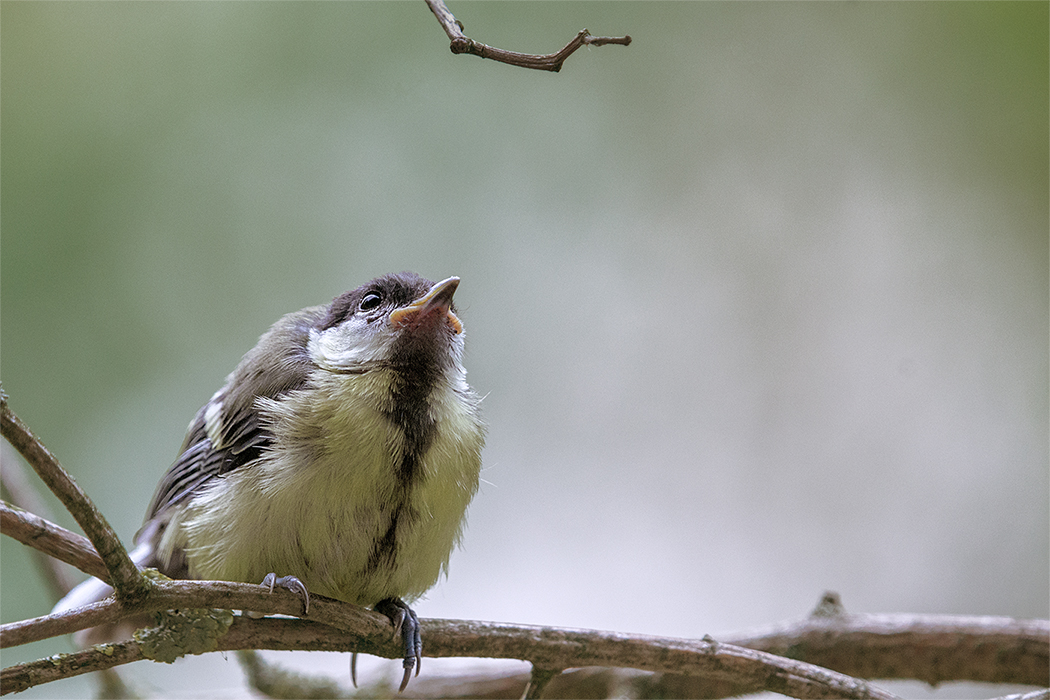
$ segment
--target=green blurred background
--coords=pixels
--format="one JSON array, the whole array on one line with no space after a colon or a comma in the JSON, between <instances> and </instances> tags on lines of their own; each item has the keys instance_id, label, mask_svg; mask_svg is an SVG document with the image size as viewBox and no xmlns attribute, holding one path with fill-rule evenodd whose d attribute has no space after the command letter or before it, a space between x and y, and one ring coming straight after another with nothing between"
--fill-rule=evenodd
<instances>
[{"instance_id":1,"label":"green blurred background","mask_svg":"<svg viewBox=\"0 0 1050 700\"><path fill-rule=\"evenodd\" d=\"M416 606L420 614L694 637L731 632L807 613L825 589L838 590L850 611L1049 616L1048 500L1048 5L1044 3L451 3L470 37L514 51L554 52L584 26L599 35L632 34L634 44L581 50L553 75L450 54L446 37L424 3L1 3L0 8L1 381L14 409L41 436L129 542L190 418L262 332L283 313L322 302L381 273L409 268L433 279L462 276L457 302L468 333L467 366L490 425L483 485L449 576ZM235 661L212 656L127 668L134 683L164 697L242 696ZM3 540L0 610L4 622L46 613L51 604L21 544ZM272 655L347 680L345 655ZM4 665L70 648L63 639L3 652ZM92 686L82 679L42 687L26 697L78 697ZM940 695L991 694L987 689L948 686ZM462 667L428 659L430 675ZM389 662L374 662L365 674L396 673ZM911 697L931 694L924 686L893 686Z\"/></svg>"}]
</instances>

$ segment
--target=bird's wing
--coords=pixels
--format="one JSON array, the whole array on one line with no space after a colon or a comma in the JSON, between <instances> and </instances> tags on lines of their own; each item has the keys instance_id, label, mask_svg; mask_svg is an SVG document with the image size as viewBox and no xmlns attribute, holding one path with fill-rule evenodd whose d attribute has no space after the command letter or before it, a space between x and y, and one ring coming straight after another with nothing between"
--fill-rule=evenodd
<instances>
[{"instance_id":1,"label":"bird's wing","mask_svg":"<svg viewBox=\"0 0 1050 700\"><path fill-rule=\"evenodd\" d=\"M277 398L304 385L314 366L307 351L310 328L323 316L324 307L314 307L285 316L272 327L244 357L221 389L198 412L190 425L179 457L162 478L147 511L146 524L172 506L185 500L214 478L252 462L270 442L271 436L257 409L256 400L261 397Z\"/></svg>"}]
</instances>

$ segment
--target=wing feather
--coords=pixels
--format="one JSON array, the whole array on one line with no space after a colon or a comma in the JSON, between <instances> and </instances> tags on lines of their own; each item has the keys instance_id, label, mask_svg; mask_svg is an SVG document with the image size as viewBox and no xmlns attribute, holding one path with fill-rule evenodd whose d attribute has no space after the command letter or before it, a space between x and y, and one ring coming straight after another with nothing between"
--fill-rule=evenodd
<instances>
[{"instance_id":1,"label":"wing feather","mask_svg":"<svg viewBox=\"0 0 1050 700\"><path fill-rule=\"evenodd\" d=\"M244 357L227 379L226 384L196 415L190 426L178 458L161 479L147 512L147 523L177 504L184 502L212 480L254 461L270 443L272 437L256 406L257 399L263 397L275 399L304 386L314 365L307 351L310 329L323 318L327 308L321 305L287 315L275 324ZM209 431L208 411L217 411L217 426Z\"/></svg>"}]
</instances>

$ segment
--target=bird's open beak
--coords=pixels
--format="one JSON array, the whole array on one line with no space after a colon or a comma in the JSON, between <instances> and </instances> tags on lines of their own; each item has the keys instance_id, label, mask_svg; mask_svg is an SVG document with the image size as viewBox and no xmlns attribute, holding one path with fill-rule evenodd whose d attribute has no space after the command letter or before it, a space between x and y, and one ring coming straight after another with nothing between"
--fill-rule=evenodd
<instances>
[{"instance_id":1,"label":"bird's open beak","mask_svg":"<svg viewBox=\"0 0 1050 700\"><path fill-rule=\"evenodd\" d=\"M444 316L455 334L462 333L462 325L459 319L450 309L454 293L460 281L459 277L451 277L434 285L425 295L403 308L394 310L389 317L389 324L396 329L405 326L417 327L427 319L437 316Z\"/></svg>"}]
</instances>

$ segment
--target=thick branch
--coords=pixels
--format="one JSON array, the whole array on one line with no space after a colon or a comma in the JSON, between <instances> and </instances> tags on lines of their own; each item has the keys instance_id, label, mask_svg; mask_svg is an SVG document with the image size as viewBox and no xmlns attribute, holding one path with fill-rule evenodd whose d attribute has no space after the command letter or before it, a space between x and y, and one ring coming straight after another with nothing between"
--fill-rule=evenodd
<instances>
[{"instance_id":1,"label":"thick branch","mask_svg":"<svg viewBox=\"0 0 1050 700\"><path fill-rule=\"evenodd\" d=\"M122 620L152 612L186 608L208 608L246 610L266 614L301 615L301 600L287 589L277 588L271 593L268 587L251 584L217 581L191 581L155 580L149 596L134 603L125 603L112 598L71 610L0 626L0 648L11 647ZM309 619L323 620L325 628L335 627L368 637L377 650L387 650L391 658L398 658L398 648L391 640L389 621L386 617L363 608L312 594Z\"/></svg>"},{"instance_id":2,"label":"thick branch","mask_svg":"<svg viewBox=\"0 0 1050 700\"><path fill-rule=\"evenodd\" d=\"M430 620L422 628L430 656L463 656L501 658L555 658L569 666L579 666L616 664L656 671L676 670L731 679L748 678L765 688L800 698L872 698L888 700L895 697L862 681L804 663L712 641L643 637L589 631ZM238 617L220 642L217 650L249 649L346 651L350 649L397 659L403 651L390 640L388 625L380 635L359 636L300 620L272 618L258 619ZM4 694L37 684L145 658L135 642L104 646L62 657L58 665L47 660L5 669L1 677ZM477 636L479 625L490 629L482 637ZM494 627L498 636L490 636Z\"/></svg>"},{"instance_id":3,"label":"thick branch","mask_svg":"<svg viewBox=\"0 0 1050 700\"><path fill-rule=\"evenodd\" d=\"M695 688L718 683L736 688L773 690L801 697L858 696L879 691L860 685L858 680L786 659L715 642L647 637L581 630L567 630L464 621L423 620L426 655L526 659L543 668L613 665L665 673L656 683L665 696L700 697ZM222 639L220 649L247 649L357 651L390 658L399 658L401 651L391 640L387 620L375 613L317 596L310 614L327 624L285 619L237 620L235 625L251 625L244 644L236 636ZM951 618L919 617L920 624L937 636L956 635L965 640L952 651L964 662L967 648L979 648L997 623L1002 633L1019 635L1022 639L1000 640L987 645L1006 654L1003 668L1013 667L1012 675L987 677L971 674L941 680L970 679L1034 684L1045 683L1049 623L1045 621L1017 621L998 618L965 618L953 627ZM278 589L271 595L259 586L218 582L161 581L156 584L157 598L136 611L197 607L216 607L298 614L300 601L291 593ZM834 631L827 642L841 658L863 658L885 642L871 626L885 630L887 617L905 624L907 616L851 616L817 628L807 621L790 624L764 636L750 636L738 641L774 648L789 641L786 630L797 627L800 637ZM115 620L129 612L111 599L100 603L76 620L76 629ZM81 658L63 667L75 674L115 665L104 653L94 665ZM19 624L5 626L0 636L6 646L12 638L20 642L39 637L35 634L24 635ZM913 678L916 674L885 665L871 670L871 676ZM5 672L5 692L9 679L36 677L42 667L30 666ZM914 636L906 642L909 654L930 644L928 637ZM803 655L814 652L804 641L792 649ZM48 618L72 621L74 612ZM117 653L121 663L140 658ZM47 625L47 618L26 622L32 625ZM1009 644L1020 649L1015 658Z\"/></svg>"},{"instance_id":4,"label":"thick branch","mask_svg":"<svg viewBox=\"0 0 1050 700\"><path fill-rule=\"evenodd\" d=\"M892 697L858 680L801 662L715 642L631 636L613 633L466 622L428 620L423 622L428 655L526 659L546 668L597 665L625 666L655 671L695 673L747 681L764 688L805 698L846 697ZM299 614L299 599L288 591L276 590L272 593L261 586L223 582L167 581L156 581L148 597L134 604L110 599L75 610L0 627L0 645L6 647L111 622L152 611L186 608L244 609L267 613ZM249 628L245 636L224 636L217 650L254 649L352 650L395 659L403 653L391 637L387 620L382 615L315 595L310 616L324 621L324 625L303 620L238 618L236 629ZM98 647L55 661L51 659L3 670L3 693L144 658L135 643Z\"/></svg>"},{"instance_id":5,"label":"thick branch","mask_svg":"<svg viewBox=\"0 0 1050 700\"><path fill-rule=\"evenodd\" d=\"M861 677L907 677L936 682L959 679L1044 684L1050 664L1050 621L997 618L846 614L836 595L827 593L812 616L734 640L752 649L714 641L647 637L603 632L441 620L423 620L428 655L524 659L534 664L535 697L547 682L558 677L557 669L587 666L624 667L661 673L649 686L661 696L700 697L714 683L743 692L770 690L799 697L892 697L860 680L801 660L817 661ZM164 579L147 586L143 596L107 599L75 610L0 626L0 646L8 647L118 621L153 611L196 608L236 609L298 616L301 602L293 593L246 583L174 581ZM315 595L309 618L325 621L239 618L217 650L250 649L354 650L388 658L400 658L402 651L391 639L387 618L362 608ZM103 577L108 573L82 537L32 515L0 503L0 529L23 542ZM74 654L3 670L3 693L144 658L137 643L102 646ZM8 409L4 400L2 406L3 435L17 447L63 501L94 508L44 448ZM86 518L93 532L106 525L99 515L96 522ZM119 540L101 538L127 556ZM757 649L766 649L793 657L776 656Z\"/></svg>"},{"instance_id":6,"label":"thick branch","mask_svg":"<svg viewBox=\"0 0 1050 700\"><path fill-rule=\"evenodd\" d=\"M426 619L423 630L429 657L458 656L527 659L548 668L595 665L626 666L648 670L719 674L736 679L741 674L769 689L783 688L799 697L887 697L853 679L800 662L714 642L633 636L612 633ZM126 605L111 599L77 610L0 627L0 641L5 647L110 622L143 612L181 608L211 608L244 609L270 613L298 614L300 601L290 592L278 590L271 594L261 586L220 582L157 581L150 596L142 604ZM254 624L246 642L223 638L219 649L253 648L262 649L351 650L396 659L404 652L392 640L385 617L358 607L316 596L309 616L324 620L324 625L300 620L241 620L239 624ZM65 667L72 675L112 666L107 646L97 664L90 664L83 654ZM20 688L19 678L38 678L41 669L28 664L23 671L9 671L8 681ZM117 655L122 664L140 657L123 652Z\"/></svg>"},{"instance_id":7,"label":"thick branch","mask_svg":"<svg viewBox=\"0 0 1050 700\"><path fill-rule=\"evenodd\" d=\"M523 659L545 668L593 666L622 666L653 671L675 671L730 679L750 678L766 689L800 698L848 697L889 698L893 696L862 681L805 663L709 640L693 640L628 635L590 630L578 630L447 620L424 620L423 631L428 656ZM276 630L282 627L293 628L297 639L295 648L338 650L346 642L316 626L308 627L298 620L260 620ZM254 648L285 649L290 648L266 645ZM260 638L284 636L262 632Z\"/></svg>"},{"instance_id":8,"label":"thick branch","mask_svg":"<svg viewBox=\"0 0 1050 700\"><path fill-rule=\"evenodd\" d=\"M921 680L933 685L950 680L1045 685L1050 677L1050 621L987 616L963 616L841 613L832 617L812 616L726 640L736 644L777 654L787 654L855 676L867 678L904 678Z\"/></svg>"},{"instance_id":9,"label":"thick branch","mask_svg":"<svg viewBox=\"0 0 1050 700\"><path fill-rule=\"evenodd\" d=\"M138 600L148 593L148 580L142 576L112 528L88 497L48 450L9 408L6 395L0 392L0 432L21 454L74 517L92 543L106 565L110 579L119 597L129 601Z\"/></svg>"},{"instance_id":10,"label":"thick branch","mask_svg":"<svg viewBox=\"0 0 1050 700\"><path fill-rule=\"evenodd\" d=\"M598 46L609 44L630 45L631 36L615 37L597 37L590 35L586 29L581 30L566 46L556 53L539 55L513 52L486 45L468 38L463 31L463 26L448 9L443 0L425 0L450 39L450 50L455 54L465 53L525 68L558 72L567 58L583 45Z\"/></svg>"}]
</instances>

